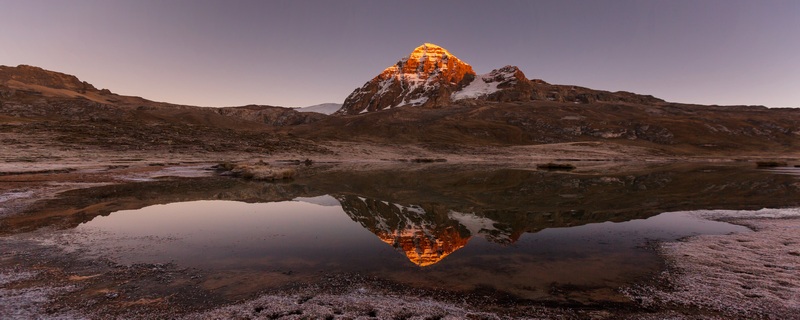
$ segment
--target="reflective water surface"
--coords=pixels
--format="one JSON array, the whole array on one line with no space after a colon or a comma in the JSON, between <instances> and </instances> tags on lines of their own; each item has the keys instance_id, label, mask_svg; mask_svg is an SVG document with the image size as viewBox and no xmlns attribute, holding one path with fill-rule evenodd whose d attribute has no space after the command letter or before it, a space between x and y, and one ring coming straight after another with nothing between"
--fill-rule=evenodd
<instances>
[{"instance_id":1,"label":"reflective water surface","mask_svg":"<svg viewBox=\"0 0 800 320\"><path fill-rule=\"evenodd\" d=\"M356 272L420 286L467 290L480 286L496 288L526 298L540 298L547 295L553 282L591 288L609 288L642 277L659 266L657 258L645 247L650 240L672 240L691 235L748 232L744 227L718 222L699 220L686 213L666 213L641 220L595 223L579 226L547 229L534 233L515 233L503 223L471 213L450 211L439 217L435 210L417 205L404 205L353 196L321 196L290 201L253 204L221 200L184 202L120 211L96 218L77 227L76 231L92 239L100 235L125 263L149 263L167 261L195 267L227 270L280 271L285 274L313 275L323 272ZM104 246L90 241L92 247Z\"/></svg>"},{"instance_id":2,"label":"reflective water surface","mask_svg":"<svg viewBox=\"0 0 800 320\"><path fill-rule=\"evenodd\" d=\"M693 235L750 232L744 227L694 218L689 211L707 209L752 209L800 206L800 182L797 177L735 166L685 166L675 165L625 171L567 172L449 166L426 166L365 170L309 169L289 183L261 183L222 177L158 181L67 192L61 198L43 204L24 220L9 220L3 231L36 229L44 225L64 229L75 248L89 249L123 263L170 263L215 272L219 275L204 282L205 287L222 290L260 290L295 283L311 283L328 274L357 274L422 288L460 292L486 288L526 299L557 299L575 301L623 301L615 288L650 277L663 266L649 246L656 240L670 241Z\"/></svg>"}]
</instances>

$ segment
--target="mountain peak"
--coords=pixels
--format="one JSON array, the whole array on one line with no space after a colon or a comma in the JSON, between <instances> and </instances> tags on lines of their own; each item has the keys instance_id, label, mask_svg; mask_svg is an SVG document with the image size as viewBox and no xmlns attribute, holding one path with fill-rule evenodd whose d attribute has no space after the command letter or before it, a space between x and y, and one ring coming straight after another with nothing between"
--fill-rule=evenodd
<instances>
[{"instance_id":1,"label":"mountain peak","mask_svg":"<svg viewBox=\"0 0 800 320\"><path fill-rule=\"evenodd\" d=\"M445 107L459 101L469 104L469 100L506 101L523 101L530 100L533 85L516 66L507 66L482 75L476 75L471 66L440 46L430 43L423 43L395 64L385 69L377 76L349 95L335 115L350 115L405 106L432 108Z\"/></svg>"},{"instance_id":2,"label":"mountain peak","mask_svg":"<svg viewBox=\"0 0 800 320\"><path fill-rule=\"evenodd\" d=\"M337 114L346 115L405 106L430 107L438 107L450 104L450 95L473 80L476 74L470 65L462 61L445 49L437 45L429 43L424 43L393 65L385 69L377 76L350 94Z\"/></svg>"},{"instance_id":3,"label":"mountain peak","mask_svg":"<svg viewBox=\"0 0 800 320\"><path fill-rule=\"evenodd\" d=\"M445 81L452 83L460 81L467 74L475 75L471 66L458 58L442 47L429 43L426 43L414 49L409 56L402 59L392 66L384 70L384 73L390 73L386 76L393 76L410 80L426 79L439 76Z\"/></svg>"},{"instance_id":4,"label":"mountain peak","mask_svg":"<svg viewBox=\"0 0 800 320\"><path fill-rule=\"evenodd\" d=\"M420 46L415 49L415 51L420 50L425 50L429 48L432 49L442 50L447 51L442 47L432 43L425 42Z\"/></svg>"},{"instance_id":5,"label":"mountain peak","mask_svg":"<svg viewBox=\"0 0 800 320\"><path fill-rule=\"evenodd\" d=\"M430 43L424 43L424 44L415 48L409 56L407 60L428 61L432 61L447 60L451 57L456 58L454 59L459 60L444 48L434 44Z\"/></svg>"}]
</instances>

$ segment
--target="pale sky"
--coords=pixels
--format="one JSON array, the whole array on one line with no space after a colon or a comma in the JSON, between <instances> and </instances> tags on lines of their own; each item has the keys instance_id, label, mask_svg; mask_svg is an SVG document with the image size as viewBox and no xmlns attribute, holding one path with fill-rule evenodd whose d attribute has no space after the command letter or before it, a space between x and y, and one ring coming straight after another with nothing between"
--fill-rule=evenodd
<instances>
[{"instance_id":1,"label":"pale sky","mask_svg":"<svg viewBox=\"0 0 800 320\"><path fill-rule=\"evenodd\" d=\"M521 1L332 1L74 0L0 0L0 65L28 64L74 75L101 88L158 101L203 106L228 106L262 104L295 107L330 102L341 103L348 94L426 41L439 44L483 74L506 65L517 65L529 78L612 91L622 90L651 95L673 102L729 105L738 104L800 107L800 1L739 0Z\"/></svg>"}]
</instances>

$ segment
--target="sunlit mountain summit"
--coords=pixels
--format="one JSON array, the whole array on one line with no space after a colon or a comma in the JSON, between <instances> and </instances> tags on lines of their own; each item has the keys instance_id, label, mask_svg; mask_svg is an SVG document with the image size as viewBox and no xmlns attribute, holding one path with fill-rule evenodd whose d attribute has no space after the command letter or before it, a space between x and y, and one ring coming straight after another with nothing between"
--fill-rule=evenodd
<instances>
[{"instance_id":1,"label":"sunlit mountain summit","mask_svg":"<svg viewBox=\"0 0 800 320\"><path fill-rule=\"evenodd\" d=\"M526 99L530 97L530 82L517 67L507 66L484 75L477 75L471 66L440 46L430 43L425 43L413 50L410 54L384 70L377 76L352 92L346 99L337 114L342 115L355 114L407 106L434 108L445 106L459 100L474 99L502 100L519 94L504 93L497 94L502 91L527 92Z\"/></svg>"}]
</instances>

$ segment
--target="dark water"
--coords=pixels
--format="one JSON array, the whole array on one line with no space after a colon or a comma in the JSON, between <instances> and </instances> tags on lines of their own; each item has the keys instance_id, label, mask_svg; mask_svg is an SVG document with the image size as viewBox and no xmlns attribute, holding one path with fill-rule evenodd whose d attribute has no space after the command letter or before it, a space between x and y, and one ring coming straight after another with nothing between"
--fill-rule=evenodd
<instances>
[{"instance_id":1,"label":"dark water","mask_svg":"<svg viewBox=\"0 0 800 320\"><path fill-rule=\"evenodd\" d=\"M745 227L696 219L691 210L780 208L800 205L800 183L796 177L740 166L665 166L580 173L478 167L423 166L353 170L308 168L290 183L260 183L227 178L179 179L103 187L67 192L61 198L40 205L43 219L30 218L23 223L7 222L7 228L26 230L44 226L63 228L70 244L125 263L174 263L181 266L198 268L217 275L203 285L226 290L236 287L253 292L294 283L312 283L329 274L359 274L411 286L456 292L487 288L523 298L589 301L622 301L615 288L647 278L659 271L663 264L649 246L654 240L671 241L692 235L749 232ZM66 212L61 219L52 218L61 212Z\"/></svg>"}]
</instances>

